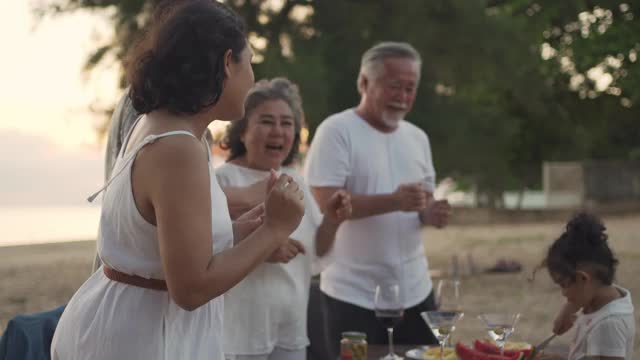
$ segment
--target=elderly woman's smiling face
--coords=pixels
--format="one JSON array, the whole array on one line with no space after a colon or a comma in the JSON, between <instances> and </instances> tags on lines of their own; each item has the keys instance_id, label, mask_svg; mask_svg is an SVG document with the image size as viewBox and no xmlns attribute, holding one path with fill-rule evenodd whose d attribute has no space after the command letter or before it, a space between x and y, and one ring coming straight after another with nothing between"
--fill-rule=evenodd
<instances>
[{"instance_id":1,"label":"elderly woman's smiling face","mask_svg":"<svg viewBox=\"0 0 640 360\"><path fill-rule=\"evenodd\" d=\"M249 167L260 170L279 169L291 151L295 134L295 121L293 112L289 105L283 100L268 100L255 107L248 115L247 127L241 137L241 139L246 149L246 162Z\"/></svg>"}]
</instances>

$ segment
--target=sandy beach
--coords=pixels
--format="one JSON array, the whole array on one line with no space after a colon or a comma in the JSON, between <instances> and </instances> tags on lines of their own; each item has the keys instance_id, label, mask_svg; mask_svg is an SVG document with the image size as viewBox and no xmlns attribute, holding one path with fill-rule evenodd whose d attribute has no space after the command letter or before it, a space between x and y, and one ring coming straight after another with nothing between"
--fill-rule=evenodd
<instances>
[{"instance_id":1,"label":"sandy beach","mask_svg":"<svg viewBox=\"0 0 640 360\"><path fill-rule=\"evenodd\" d=\"M532 270L539 262L547 247L561 231L565 221L543 223L510 225L470 226L453 226L443 230L425 230L425 242L431 269L449 271L452 256L456 255L464 261L470 253L478 269L489 267L499 258L515 259L524 265L524 271L514 274L480 274L462 278L463 303L466 315L453 336L468 342L472 339L486 337L477 316L481 312L502 309L522 312L522 317L513 339L536 342L550 334L551 321L564 301L557 287L551 283L545 271L540 272L533 284L526 281ZM0 247L0 327L4 331L9 319L16 314L36 312L51 309L67 302L70 297L89 275L95 247L95 241L75 242L7 247ZM617 282L631 291L636 309L636 327L640 329L640 264L640 248L638 241L640 230L640 214L632 216L605 218L611 245L621 262L617 276ZM557 343L569 343L570 333L557 340ZM635 352L640 354L640 343L636 334Z\"/></svg>"}]
</instances>

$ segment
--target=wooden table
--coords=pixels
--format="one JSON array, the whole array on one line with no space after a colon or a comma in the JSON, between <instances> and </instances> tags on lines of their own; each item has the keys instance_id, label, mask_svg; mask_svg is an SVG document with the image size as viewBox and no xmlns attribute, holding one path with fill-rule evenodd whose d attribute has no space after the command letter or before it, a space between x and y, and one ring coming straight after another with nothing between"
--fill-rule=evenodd
<instances>
[{"instance_id":1,"label":"wooden table","mask_svg":"<svg viewBox=\"0 0 640 360\"><path fill-rule=\"evenodd\" d=\"M388 345L382 345L368 344L368 360L379 360L384 356L388 354ZM569 349L566 345L558 344L550 344L546 350L547 351L555 353L565 357L568 356ZM396 354L406 359L405 354L408 350L420 347L423 345L394 345L394 350Z\"/></svg>"}]
</instances>

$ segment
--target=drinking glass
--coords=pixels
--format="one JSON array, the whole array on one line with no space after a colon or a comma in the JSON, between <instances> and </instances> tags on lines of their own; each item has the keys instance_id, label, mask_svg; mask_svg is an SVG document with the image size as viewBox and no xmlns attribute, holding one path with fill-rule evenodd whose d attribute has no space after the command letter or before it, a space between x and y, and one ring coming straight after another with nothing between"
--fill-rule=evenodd
<instances>
[{"instance_id":1,"label":"drinking glass","mask_svg":"<svg viewBox=\"0 0 640 360\"><path fill-rule=\"evenodd\" d=\"M385 360L392 360L403 359L394 353L393 344L393 331L395 326L402 320L404 313L404 308L401 301L400 294L400 288L398 284L391 284L389 285L377 285L375 291L375 298L374 302L376 318L387 328L389 347L389 354L382 358Z\"/></svg>"},{"instance_id":2,"label":"drinking glass","mask_svg":"<svg viewBox=\"0 0 640 360\"><path fill-rule=\"evenodd\" d=\"M501 358L504 358L504 346L507 339L512 335L515 330L515 327L520 317L520 313L487 313L479 315L479 318L483 323L489 335L500 348Z\"/></svg>"}]
</instances>

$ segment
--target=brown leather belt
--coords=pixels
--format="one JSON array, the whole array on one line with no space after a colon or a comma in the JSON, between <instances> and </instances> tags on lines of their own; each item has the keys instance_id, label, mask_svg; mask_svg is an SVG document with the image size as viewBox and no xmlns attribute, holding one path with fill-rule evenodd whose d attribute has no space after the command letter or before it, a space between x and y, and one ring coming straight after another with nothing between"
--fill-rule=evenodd
<instances>
[{"instance_id":1,"label":"brown leather belt","mask_svg":"<svg viewBox=\"0 0 640 360\"><path fill-rule=\"evenodd\" d=\"M162 291L167 291L167 286L165 280L155 279L149 279L134 275L126 274L119 271L111 268L107 266L103 265L103 271L106 277L114 281L120 282L126 284L138 287Z\"/></svg>"}]
</instances>

